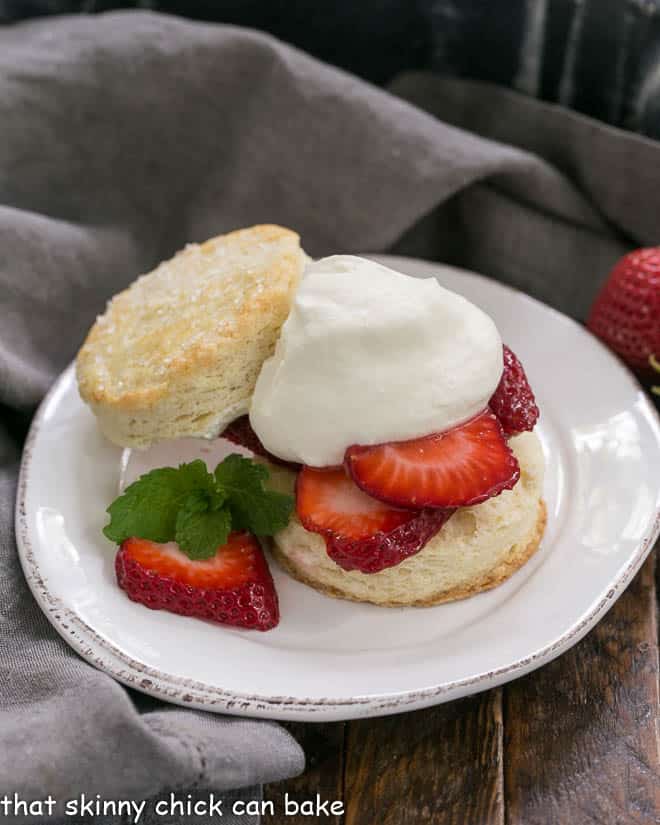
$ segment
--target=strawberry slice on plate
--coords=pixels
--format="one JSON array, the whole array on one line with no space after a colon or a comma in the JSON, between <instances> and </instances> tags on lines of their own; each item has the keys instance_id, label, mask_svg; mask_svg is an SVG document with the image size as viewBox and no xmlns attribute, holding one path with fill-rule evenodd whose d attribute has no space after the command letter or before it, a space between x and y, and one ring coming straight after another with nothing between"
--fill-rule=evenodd
<instances>
[{"instance_id":1,"label":"strawberry slice on plate","mask_svg":"<svg viewBox=\"0 0 660 825\"><path fill-rule=\"evenodd\" d=\"M446 431L417 439L371 446L356 445L348 448L345 457L346 469L359 487L369 495L389 504L419 509L428 507L451 508L474 505L513 487L520 477L518 462L506 442L501 425L492 412L485 411L463 424Z\"/></svg>"},{"instance_id":2,"label":"strawberry slice on plate","mask_svg":"<svg viewBox=\"0 0 660 825\"><path fill-rule=\"evenodd\" d=\"M245 532L234 532L209 560L192 560L181 551L175 542L161 544L141 538L130 538L122 543L116 557L115 567L118 584L131 599L153 609L163 609L177 614L201 618L228 625L265 631L275 627L279 621L278 599L270 572L262 550L254 536Z\"/></svg>"},{"instance_id":3,"label":"strawberry slice on plate","mask_svg":"<svg viewBox=\"0 0 660 825\"><path fill-rule=\"evenodd\" d=\"M539 410L536 404L534 394L530 386L521 362L508 346L504 345L503 350L503 373L497 388L489 402L489 407L496 416L501 424L505 435L509 436L520 432L533 430L539 416Z\"/></svg>"},{"instance_id":4,"label":"strawberry slice on plate","mask_svg":"<svg viewBox=\"0 0 660 825\"><path fill-rule=\"evenodd\" d=\"M318 469L304 466L298 477L296 487L296 509L301 522L306 529L324 536L329 557L345 570L358 570L364 573L374 573L398 564L421 550L438 531L449 517L452 511L438 510L413 511L389 506L363 493L347 475L343 467Z\"/></svg>"}]
</instances>

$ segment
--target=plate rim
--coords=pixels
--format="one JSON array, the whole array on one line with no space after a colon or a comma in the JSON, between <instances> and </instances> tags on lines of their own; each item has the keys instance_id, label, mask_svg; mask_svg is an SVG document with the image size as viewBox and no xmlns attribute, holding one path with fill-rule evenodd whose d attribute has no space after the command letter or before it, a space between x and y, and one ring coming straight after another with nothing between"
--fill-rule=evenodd
<instances>
[{"instance_id":1,"label":"plate rim","mask_svg":"<svg viewBox=\"0 0 660 825\"><path fill-rule=\"evenodd\" d=\"M29 519L26 502L34 446L44 423L45 412L51 400L76 367L73 361L58 376L41 402L31 424L23 450L18 481L15 509L15 530L19 559L29 588L40 608L59 635L86 661L128 687L178 705L215 712L282 720L315 721L335 721L387 715L427 707L494 687L524 675L556 658L579 641L604 615L624 591L647 557L660 533L660 508L656 509L655 517L622 571L604 596L556 639L526 656L499 668L422 689L344 698L306 698L243 693L168 673L135 660L99 634L50 590L41 575L29 534ZM444 268L498 286L511 294L537 305L590 336L589 331L569 316L520 290L477 273L437 261L405 256L383 254L368 256L386 263L402 261ZM631 371L592 335L614 364L638 390L639 384ZM660 416L647 397L643 395L644 410L660 429Z\"/></svg>"}]
</instances>

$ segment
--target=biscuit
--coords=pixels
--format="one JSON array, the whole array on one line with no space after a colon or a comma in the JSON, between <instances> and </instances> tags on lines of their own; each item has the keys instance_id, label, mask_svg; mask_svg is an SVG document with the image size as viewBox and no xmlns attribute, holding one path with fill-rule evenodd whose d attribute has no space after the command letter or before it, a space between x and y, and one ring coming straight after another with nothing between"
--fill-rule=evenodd
<instances>
[{"instance_id":1,"label":"biscuit","mask_svg":"<svg viewBox=\"0 0 660 825\"><path fill-rule=\"evenodd\" d=\"M296 232L273 225L261 225L219 236L200 244L191 244L113 298L90 331L77 357L76 368L80 395L96 415L102 432L113 442L123 447L145 447L155 441L183 437L216 437L232 419L246 412L262 364L273 352L306 261Z\"/></svg>"}]
</instances>

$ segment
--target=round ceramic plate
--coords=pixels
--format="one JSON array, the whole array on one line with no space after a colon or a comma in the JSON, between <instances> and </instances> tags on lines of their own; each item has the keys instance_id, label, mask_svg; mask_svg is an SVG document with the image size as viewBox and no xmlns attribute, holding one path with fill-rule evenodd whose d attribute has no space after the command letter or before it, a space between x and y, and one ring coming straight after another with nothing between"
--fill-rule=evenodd
<instances>
[{"instance_id":1,"label":"round ceramic plate","mask_svg":"<svg viewBox=\"0 0 660 825\"><path fill-rule=\"evenodd\" d=\"M540 549L528 564L498 588L460 602L435 607L390 609L335 600L289 578L272 564L282 615L280 626L269 632L242 631L147 609L130 601L115 584L113 565L115 549L101 534L106 508L117 492L123 453L99 435L93 416L79 399L72 366L63 373L46 398L34 422L24 455L17 507L17 533L22 564L32 592L56 629L80 655L127 685L172 702L219 712L283 719L331 720L380 715L432 705L492 687L539 667L575 644L603 615L627 585L649 551L658 532L660 428L657 415L629 373L601 345L573 321L522 294L477 275L426 262L381 256L382 261L418 277L432 277L478 304L494 318L504 338L523 360L542 413L538 428L547 463L546 496L549 523ZM214 461L224 444L192 440L158 447L129 459L126 476L196 455Z\"/></svg>"}]
</instances>

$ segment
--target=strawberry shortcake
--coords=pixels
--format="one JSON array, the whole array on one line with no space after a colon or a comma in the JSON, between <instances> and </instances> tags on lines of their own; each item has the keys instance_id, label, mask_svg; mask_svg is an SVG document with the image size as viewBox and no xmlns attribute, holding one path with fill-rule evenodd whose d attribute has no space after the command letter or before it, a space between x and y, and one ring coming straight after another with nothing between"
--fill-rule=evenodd
<instances>
[{"instance_id":1,"label":"strawberry shortcake","mask_svg":"<svg viewBox=\"0 0 660 825\"><path fill-rule=\"evenodd\" d=\"M268 630L278 625L280 608L267 557L268 550L290 575L328 595L387 606L423 606L458 599L497 585L519 568L539 546L546 518L542 494L544 459L534 428L540 414L523 367L485 311L431 279L413 278L365 258L341 254L311 262L300 247L297 234L277 226L258 226L192 245L115 297L95 323L76 360L80 391L107 437L120 446L144 448L157 441L182 437L221 438L242 446L215 467L207 466L202 448L197 459L175 467L158 467L138 478L109 505L105 536L118 546L115 559L116 580L128 597L146 606L241 627Z\"/></svg>"}]
</instances>

